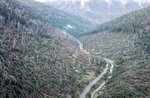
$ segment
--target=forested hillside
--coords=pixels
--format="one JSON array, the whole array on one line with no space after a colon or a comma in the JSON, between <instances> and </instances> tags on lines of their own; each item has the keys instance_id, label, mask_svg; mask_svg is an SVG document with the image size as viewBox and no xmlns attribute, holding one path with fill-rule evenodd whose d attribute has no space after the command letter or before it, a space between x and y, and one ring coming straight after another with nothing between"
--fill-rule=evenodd
<instances>
[{"instance_id":1,"label":"forested hillside","mask_svg":"<svg viewBox=\"0 0 150 98\"><path fill-rule=\"evenodd\" d=\"M75 15L67 14L69 13L62 11L64 10L59 10L48 5L44 3L33 1L35 0L22 0L21 3L22 3L28 7L32 10L32 12L46 20L51 24L62 29L75 36L76 36L76 37L81 35L82 34L83 34L89 30L89 27L94 27L91 22L86 19L80 17Z\"/></svg>"},{"instance_id":2,"label":"forested hillside","mask_svg":"<svg viewBox=\"0 0 150 98\"><path fill-rule=\"evenodd\" d=\"M146 8L126 15L109 22L103 24L88 32L84 32L92 28L90 23L82 18L76 17L59 10L53 8L41 3L29 0L0 0L0 98L78 98L82 94L89 98L91 93L103 82L106 83L96 93L95 98L150 98L150 34L150 8ZM80 41L70 34L77 36L83 35L80 39L83 43L83 45ZM88 95L84 93L84 90L88 91ZM99 83L95 83L95 81L99 81ZM90 81L95 80L94 83ZM88 33L86 35L82 33Z\"/></svg>"},{"instance_id":3,"label":"forested hillside","mask_svg":"<svg viewBox=\"0 0 150 98\"><path fill-rule=\"evenodd\" d=\"M82 85L89 81L89 78L85 80L83 78L86 73L93 70L95 71L95 65L91 66L89 59L89 55L87 55L79 50L78 46L76 42L72 41L64 34L62 30L53 26L38 16L32 13L30 9L25 7L16 0L0 0L0 97L3 98L65 98L70 97L77 98L77 97L84 85Z\"/></svg>"},{"instance_id":4,"label":"forested hillside","mask_svg":"<svg viewBox=\"0 0 150 98\"><path fill-rule=\"evenodd\" d=\"M130 13L114 20L109 22L107 22L99 26L98 26L93 30L88 33L92 33L90 34L95 33L103 31L118 32L131 33L135 33L139 32L139 29L145 29L143 28L150 24L149 21L150 21L149 16L150 12L150 8L144 8L144 9Z\"/></svg>"},{"instance_id":5,"label":"forested hillside","mask_svg":"<svg viewBox=\"0 0 150 98\"><path fill-rule=\"evenodd\" d=\"M82 37L81 38L81 39L86 47L86 49L88 49L92 52L98 56L106 57L115 61L115 65L114 72L111 79L108 80L105 85L101 91L99 91L98 98L149 98L150 96L150 65L150 17L149 19L150 13L150 8L144 8L146 9L139 10L121 17L117 19L101 25L88 33L90 34Z\"/></svg>"}]
</instances>

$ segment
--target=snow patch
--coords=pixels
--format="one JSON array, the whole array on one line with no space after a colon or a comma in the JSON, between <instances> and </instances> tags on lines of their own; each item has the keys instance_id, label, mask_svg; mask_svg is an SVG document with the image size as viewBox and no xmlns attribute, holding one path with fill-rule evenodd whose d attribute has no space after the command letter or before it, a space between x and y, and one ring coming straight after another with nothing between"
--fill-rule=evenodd
<instances>
[{"instance_id":1,"label":"snow patch","mask_svg":"<svg viewBox=\"0 0 150 98\"><path fill-rule=\"evenodd\" d=\"M68 25L65 26L65 28L74 29L76 28L74 27L73 26L68 24Z\"/></svg>"}]
</instances>

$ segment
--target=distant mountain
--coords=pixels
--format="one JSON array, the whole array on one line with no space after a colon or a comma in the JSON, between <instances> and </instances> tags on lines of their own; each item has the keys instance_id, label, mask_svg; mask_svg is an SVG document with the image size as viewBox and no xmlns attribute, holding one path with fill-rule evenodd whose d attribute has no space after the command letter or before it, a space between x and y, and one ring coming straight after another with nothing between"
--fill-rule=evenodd
<instances>
[{"instance_id":1,"label":"distant mountain","mask_svg":"<svg viewBox=\"0 0 150 98\"><path fill-rule=\"evenodd\" d=\"M112 2L106 2L106 0L89 0L89 2L85 2L85 5L83 6L81 6L81 2L78 0L67 0L69 1L63 0L56 0L52 2L46 2L47 4L49 3L49 5L54 7L65 11L70 13L84 18L96 24L105 23L103 22L109 21L113 19L128 13L142 8L145 7L149 6L150 4L147 0L147 2L139 3L132 0L128 1L129 2L124 3L119 0L112 0Z\"/></svg>"},{"instance_id":2,"label":"distant mountain","mask_svg":"<svg viewBox=\"0 0 150 98\"><path fill-rule=\"evenodd\" d=\"M21 0L21 4L22 2L23 4L33 10L31 11L33 12L37 15L41 17L47 21L54 26L60 28L77 37L78 36L81 34L82 34L90 29L89 27L94 27L94 25L89 21L88 20L76 15L68 14L70 13L64 12L64 11L57 8L52 8L54 7L49 6L46 4L34 1L35 0Z\"/></svg>"},{"instance_id":3,"label":"distant mountain","mask_svg":"<svg viewBox=\"0 0 150 98\"><path fill-rule=\"evenodd\" d=\"M150 8L147 8L137 11L131 13L118 18L112 21L103 24L98 26L89 33L91 34L81 37L81 39L84 43L86 48L90 50L93 54L97 54L99 56L106 57L113 60L115 64L114 73L112 74L112 78L107 80L105 87L101 90L98 98L149 98L150 96L150 65L150 12Z\"/></svg>"}]
</instances>

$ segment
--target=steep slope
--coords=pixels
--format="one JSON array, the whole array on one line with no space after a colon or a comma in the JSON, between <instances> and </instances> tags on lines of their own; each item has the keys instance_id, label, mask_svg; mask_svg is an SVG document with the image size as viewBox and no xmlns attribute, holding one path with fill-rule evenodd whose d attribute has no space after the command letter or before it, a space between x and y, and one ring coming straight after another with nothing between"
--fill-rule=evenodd
<instances>
[{"instance_id":1,"label":"steep slope","mask_svg":"<svg viewBox=\"0 0 150 98\"><path fill-rule=\"evenodd\" d=\"M70 13L84 18L92 22L97 25L111 20L128 13L145 7L149 6L150 4L147 0L144 0L148 2L145 2L139 3L138 0L54 0L51 2L46 2L47 4L49 3L49 5L54 7L65 11ZM84 5L81 2L83 1L87 1L89 2L85 2Z\"/></svg>"},{"instance_id":2,"label":"steep slope","mask_svg":"<svg viewBox=\"0 0 150 98\"><path fill-rule=\"evenodd\" d=\"M84 74L85 76L90 69L95 70L95 66L89 63L89 58L88 60L89 55L87 55L81 51L78 47L77 43L69 39L68 38L61 29L52 26L44 20L31 12L30 9L25 7L16 0L1 0L0 3L0 97L3 98L57 98L76 97L84 85L82 85L90 80L82 80Z\"/></svg>"},{"instance_id":3,"label":"steep slope","mask_svg":"<svg viewBox=\"0 0 150 98\"><path fill-rule=\"evenodd\" d=\"M85 47L98 56L106 57L115 61L116 66L115 66L113 75L112 75L111 79L108 80L99 93L98 98L149 98L150 96L149 94L150 90L150 76L149 78L150 72L150 51L149 53L150 47L150 26L149 22L150 22L149 18L150 14L150 8L146 8L129 14L107 23L105 23L99 26L94 30L89 33L91 34L81 37L81 39L84 43Z\"/></svg>"},{"instance_id":4,"label":"steep slope","mask_svg":"<svg viewBox=\"0 0 150 98\"><path fill-rule=\"evenodd\" d=\"M50 23L56 27L58 27L62 29L75 36L78 36L83 33L88 31L89 29L89 27L94 27L91 22L90 22L87 20L76 15L69 14L63 11L58 9L59 7L56 9L57 8L52 8L52 7L46 4L34 1L35 0L21 0L21 4L22 3L31 9L32 9L33 12L37 15L38 15L49 22Z\"/></svg>"}]
</instances>

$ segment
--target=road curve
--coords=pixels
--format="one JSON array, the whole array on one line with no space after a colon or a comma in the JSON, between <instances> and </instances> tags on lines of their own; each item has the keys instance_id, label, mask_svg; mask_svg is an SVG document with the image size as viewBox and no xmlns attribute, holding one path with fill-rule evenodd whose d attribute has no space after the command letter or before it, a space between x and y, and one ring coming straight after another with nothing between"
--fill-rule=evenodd
<instances>
[{"instance_id":1,"label":"road curve","mask_svg":"<svg viewBox=\"0 0 150 98\"><path fill-rule=\"evenodd\" d=\"M109 64L106 64L106 67L101 74L88 84L84 89L79 98L86 98L86 96L90 91L93 85L94 86L101 78L105 77L104 76L107 72L109 68Z\"/></svg>"},{"instance_id":2,"label":"road curve","mask_svg":"<svg viewBox=\"0 0 150 98\"><path fill-rule=\"evenodd\" d=\"M111 75L113 72L114 65L113 61L112 61L108 59L104 58L104 59L107 63L108 65L108 63L111 65L110 70ZM97 89L92 92L91 97L92 98L94 98L94 94L97 92L105 85L106 81L104 81ZM112 77L110 76L107 78L110 79Z\"/></svg>"},{"instance_id":3,"label":"road curve","mask_svg":"<svg viewBox=\"0 0 150 98\"><path fill-rule=\"evenodd\" d=\"M96 90L92 92L91 97L92 98L94 98L94 94L100 90L105 84L107 82L103 82Z\"/></svg>"}]
</instances>

